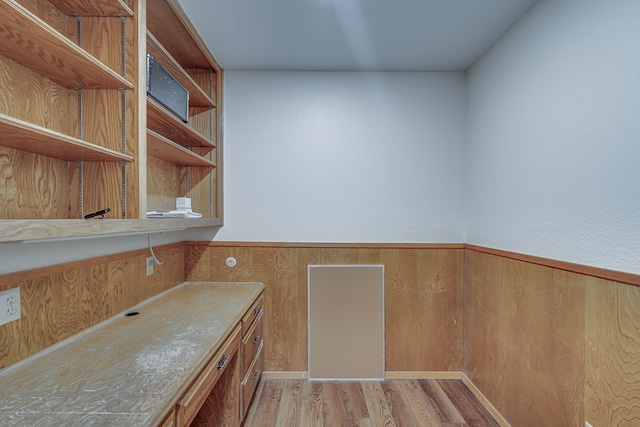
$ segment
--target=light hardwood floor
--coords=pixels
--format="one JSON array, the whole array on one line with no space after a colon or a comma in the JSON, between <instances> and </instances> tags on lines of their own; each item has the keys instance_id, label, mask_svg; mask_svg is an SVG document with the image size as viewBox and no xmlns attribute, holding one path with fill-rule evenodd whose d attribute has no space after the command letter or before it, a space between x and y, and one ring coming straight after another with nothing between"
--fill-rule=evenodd
<instances>
[{"instance_id":1,"label":"light hardwood floor","mask_svg":"<svg viewBox=\"0 0 640 427\"><path fill-rule=\"evenodd\" d=\"M311 382L304 380L262 380L257 391L243 427L279 427L316 426L337 427L348 426L377 427L408 426L412 427L431 426L453 427L470 426L500 426L461 380L398 380L355 382Z\"/></svg>"}]
</instances>

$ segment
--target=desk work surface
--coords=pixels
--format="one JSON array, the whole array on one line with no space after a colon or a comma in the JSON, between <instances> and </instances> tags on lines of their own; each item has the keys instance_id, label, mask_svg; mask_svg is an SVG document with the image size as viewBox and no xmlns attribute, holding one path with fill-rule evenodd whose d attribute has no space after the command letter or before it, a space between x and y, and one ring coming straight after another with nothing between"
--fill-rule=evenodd
<instances>
[{"instance_id":1,"label":"desk work surface","mask_svg":"<svg viewBox=\"0 0 640 427\"><path fill-rule=\"evenodd\" d=\"M213 354L221 345L264 288L263 283L228 283L186 282L127 310L140 314L128 317L122 313L0 371L0 425L153 425L158 423L195 378Z\"/></svg>"}]
</instances>

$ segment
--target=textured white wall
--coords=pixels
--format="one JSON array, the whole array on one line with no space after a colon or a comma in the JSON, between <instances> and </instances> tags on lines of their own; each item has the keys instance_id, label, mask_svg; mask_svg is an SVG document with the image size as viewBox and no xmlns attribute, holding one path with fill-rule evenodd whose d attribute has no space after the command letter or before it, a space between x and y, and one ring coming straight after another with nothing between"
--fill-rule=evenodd
<instances>
[{"instance_id":1,"label":"textured white wall","mask_svg":"<svg viewBox=\"0 0 640 427\"><path fill-rule=\"evenodd\" d=\"M468 131L467 242L497 248L633 273L640 273L640 24L640 2L636 0L590 1L540 1L471 69L468 81Z\"/></svg>"},{"instance_id":2,"label":"textured white wall","mask_svg":"<svg viewBox=\"0 0 640 427\"><path fill-rule=\"evenodd\" d=\"M216 240L347 242L462 242L464 235L464 187L465 95L465 76L461 73L360 73L338 72L254 72L233 71L225 73L225 131L224 168L225 225L216 236Z\"/></svg>"}]
</instances>

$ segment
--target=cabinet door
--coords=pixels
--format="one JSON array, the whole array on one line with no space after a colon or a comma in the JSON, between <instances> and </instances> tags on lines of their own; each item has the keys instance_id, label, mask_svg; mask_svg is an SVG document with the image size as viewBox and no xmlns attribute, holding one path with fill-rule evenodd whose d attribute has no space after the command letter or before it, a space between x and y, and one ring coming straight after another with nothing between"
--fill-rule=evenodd
<instances>
[{"instance_id":1,"label":"cabinet door","mask_svg":"<svg viewBox=\"0 0 640 427\"><path fill-rule=\"evenodd\" d=\"M262 374L264 361L263 350L263 343L261 343L256 356L253 360L241 384L241 407L242 411L241 416L243 419L248 409Z\"/></svg>"},{"instance_id":2,"label":"cabinet door","mask_svg":"<svg viewBox=\"0 0 640 427\"><path fill-rule=\"evenodd\" d=\"M202 406L190 426L205 427L215 427L240 426L240 399L239 395L240 369L240 360L237 351L236 354L229 362L229 364Z\"/></svg>"},{"instance_id":3,"label":"cabinet door","mask_svg":"<svg viewBox=\"0 0 640 427\"><path fill-rule=\"evenodd\" d=\"M262 313L250 329L243 338L241 345L241 351L240 351L242 363L242 375L244 376L246 373L259 348L263 341L262 337L263 335L263 317Z\"/></svg>"},{"instance_id":4,"label":"cabinet door","mask_svg":"<svg viewBox=\"0 0 640 427\"><path fill-rule=\"evenodd\" d=\"M238 370L238 362L237 351L239 347L241 328L239 324L227 340L222 348L211 360L184 396L178 403L177 408L177 418L179 426L188 426L196 417L200 408L204 405L223 373L230 369Z\"/></svg>"},{"instance_id":5,"label":"cabinet door","mask_svg":"<svg viewBox=\"0 0 640 427\"><path fill-rule=\"evenodd\" d=\"M314 379L384 379L384 285L384 265L309 265L309 378Z\"/></svg>"}]
</instances>

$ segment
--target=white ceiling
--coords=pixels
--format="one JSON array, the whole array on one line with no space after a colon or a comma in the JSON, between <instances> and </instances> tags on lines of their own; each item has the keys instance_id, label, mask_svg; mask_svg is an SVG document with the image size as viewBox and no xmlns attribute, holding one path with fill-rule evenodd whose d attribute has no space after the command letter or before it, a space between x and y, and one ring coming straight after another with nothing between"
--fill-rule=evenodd
<instances>
[{"instance_id":1,"label":"white ceiling","mask_svg":"<svg viewBox=\"0 0 640 427\"><path fill-rule=\"evenodd\" d=\"M460 71L468 69L536 0L178 0L222 68L230 70L341 70L378 71Z\"/></svg>"}]
</instances>

